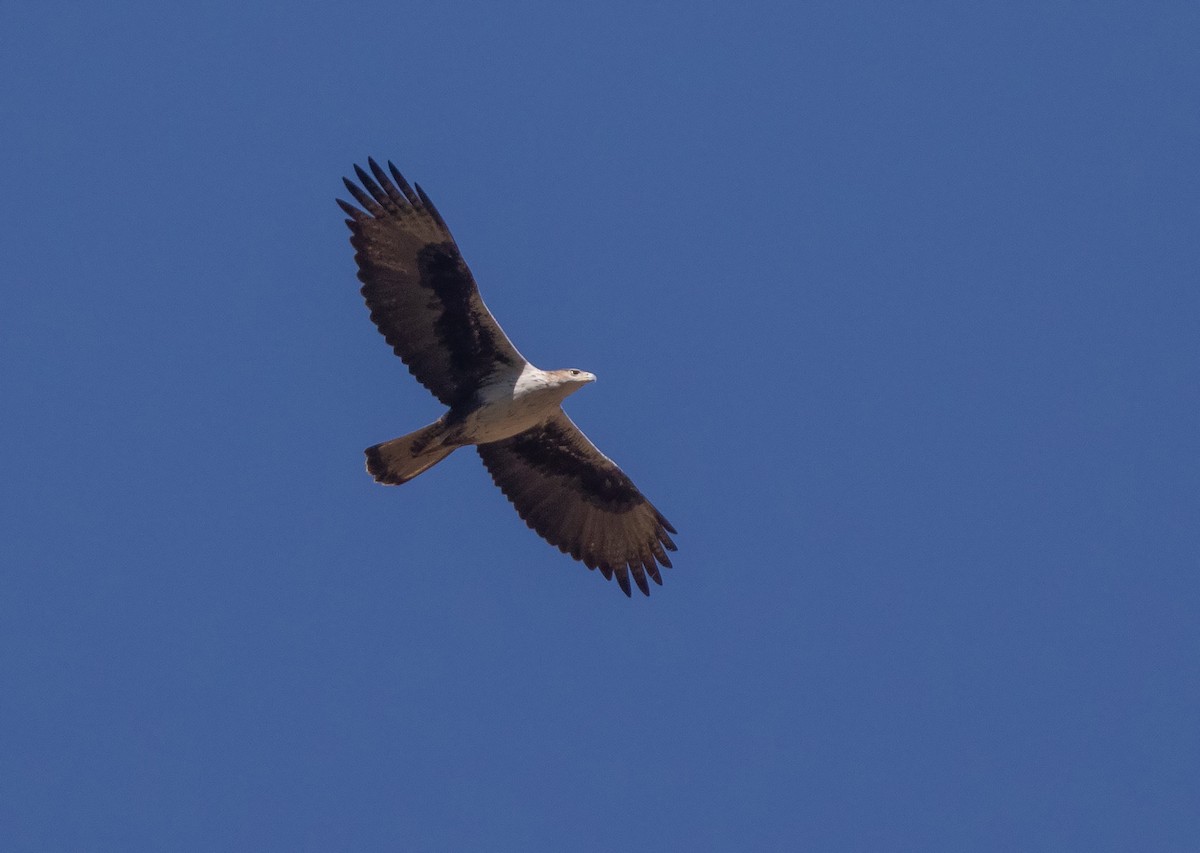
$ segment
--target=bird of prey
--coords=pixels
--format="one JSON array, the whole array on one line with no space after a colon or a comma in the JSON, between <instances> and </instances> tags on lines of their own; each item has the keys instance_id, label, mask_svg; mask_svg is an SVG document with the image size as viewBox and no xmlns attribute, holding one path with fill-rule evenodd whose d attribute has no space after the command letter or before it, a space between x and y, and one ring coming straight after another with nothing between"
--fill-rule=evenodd
<instances>
[{"instance_id":1,"label":"bird of prey","mask_svg":"<svg viewBox=\"0 0 1200 853\"><path fill-rule=\"evenodd\" d=\"M630 595L630 576L642 592L649 596L648 578L661 585L660 566L671 567L666 551L677 550L669 535L677 531L612 461L598 450L560 408L563 400L597 377L580 369L540 370L520 354L483 303L474 280L443 218L419 185L413 189L390 161L389 174L369 158L370 173L355 165L359 184L342 179L359 207L337 199L346 214L363 294L375 325L415 378L449 408L436 422L409 434L366 449L366 469L380 483L395 485L408 482L462 446L474 445L492 478L528 526L553 545L611 580L614 575L625 594Z\"/></svg>"}]
</instances>

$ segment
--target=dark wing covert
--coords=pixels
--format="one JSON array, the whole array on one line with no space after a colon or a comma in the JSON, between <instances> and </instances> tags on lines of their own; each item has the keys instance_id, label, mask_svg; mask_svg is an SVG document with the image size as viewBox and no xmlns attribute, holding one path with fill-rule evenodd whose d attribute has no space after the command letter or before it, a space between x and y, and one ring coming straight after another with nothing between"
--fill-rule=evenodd
<instances>
[{"instance_id":1,"label":"dark wing covert","mask_svg":"<svg viewBox=\"0 0 1200 853\"><path fill-rule=\"evenodd\" d=\"M490 375L519 371L526 363L483 303L476 284L446 224L419 184L414 190L390 161L388 174L372 159L368 159L371 175L356 164L355 171L362 187L345 178L345 185L362 210L338 198L338 204L346 214L363 294L375 325L415 377L448 407L465 404Z\"/></svg>"},{"instance_id":2,"label":"dark wing covert","mask_svg":"<svg viewBox=\"0 0 1200 853\"><path fill-rule=\"evenodd\" d=\"M560 409L548 422L503 441L477 445L478 452L497 486L514 505L522 519L548 542L611 580L614 573L625 595L630 595L630 573L641 592L649 596L647 577L662 585L659 566L672 567L665 552L677 550L668 534L677 532L611 459L602 454Z\"/></svg>"}]
</instances>

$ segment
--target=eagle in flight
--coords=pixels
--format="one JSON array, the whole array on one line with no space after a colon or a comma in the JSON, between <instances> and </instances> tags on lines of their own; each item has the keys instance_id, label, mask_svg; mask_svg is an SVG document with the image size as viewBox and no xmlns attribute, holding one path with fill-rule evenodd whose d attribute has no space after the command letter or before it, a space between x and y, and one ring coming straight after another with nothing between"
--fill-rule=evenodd
<instances>
[{"instance_id":1,"label":"eagle in flight","mask_svg":"<svg viewBox=\"0 0 1200 853\"><path fill-rule=\"evenodd\" d=\"M338 198L351 232L361 289L373 322L416 379L449 408L434 424L366 449L366 468L380 484L403 485L463 446L474 445L494 481L528 525L547 541L611 580L614 575L627 596L631 594L630 576L643 593L649 596L648 578L661 585L660 566L671 567L666 551L677 550L668 533L677 532L616 464L598 450L561 409L561 401L597 377L580 369L541 370L526 360L512 344L481 299L477 286L444 220L419 185L413 189L390 161L390 175L369 158L370 173L355 165L359 184L342 179L361 209Z\"/></svg>"}]
</instances>

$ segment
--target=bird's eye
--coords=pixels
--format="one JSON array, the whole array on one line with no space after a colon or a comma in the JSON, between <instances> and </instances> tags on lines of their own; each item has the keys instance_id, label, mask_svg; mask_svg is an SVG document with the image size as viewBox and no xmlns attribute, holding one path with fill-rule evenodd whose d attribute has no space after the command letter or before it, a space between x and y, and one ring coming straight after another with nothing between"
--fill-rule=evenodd
<instances>
[{"instance_id":1,"label":"bird's eye","mask_svg":"<svg viewBox=\"0 0 1200 853\"><path fill-rule=\"evenodd\" d=\"M571 370L571 376L576 376L580 375L580 371L576 369Z\"/></svg>"}]
</instances>

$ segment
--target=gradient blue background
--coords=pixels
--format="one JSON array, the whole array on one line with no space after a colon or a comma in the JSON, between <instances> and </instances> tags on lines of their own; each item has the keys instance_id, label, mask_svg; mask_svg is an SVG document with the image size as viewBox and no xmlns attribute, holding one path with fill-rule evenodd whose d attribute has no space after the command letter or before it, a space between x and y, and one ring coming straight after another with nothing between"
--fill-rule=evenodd
<instances>
[{"instance_id":1,"label":"gradient blue background","mask_svg":"<svg viewBox=\"0 0 1200 853\"><path fill-rule=\"evenodd\" d=\"M2 540L0 583L0 832L5 850L1195 850L1200 840L1200 8L1193 3L246 4L50 3L0 5ZM362 448L429 422L440 412L368 323L340 210L341 177L368 155L392 159L439 203L502 325L535 364L585 367L601 377L566 408L678 526L681 550L664 587L632 601L528 532L468 451L400 490L376 486L362 470Z\"/></svg>"}]
</instances>

